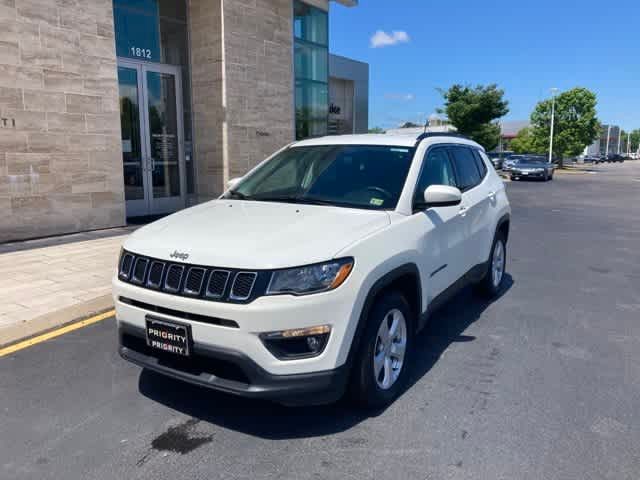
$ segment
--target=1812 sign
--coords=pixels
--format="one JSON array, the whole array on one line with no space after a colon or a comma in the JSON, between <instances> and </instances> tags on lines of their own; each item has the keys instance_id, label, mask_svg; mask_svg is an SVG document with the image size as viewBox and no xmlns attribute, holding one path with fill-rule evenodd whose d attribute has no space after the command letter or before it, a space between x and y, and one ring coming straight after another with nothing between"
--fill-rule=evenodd
<instances>
[{"instance_id":1,"label":"1812 sign","mask_svg":"<svg viewBox=\"0 0 640 480\"><path fill-rule=\"evenodd\" d=\"M130 48L131 54L134 57L149 59L152 59L152 51L151 49L143 48L133 46Z\"/></svg>"},{"instance_id":2,"label":"1812 sign","mask_svg":"<svg viewBox=\"0 0 640 480\"><path fill-rule=\"evenodd\" d=\"M0 117L0 128L16 128L16 122L15 118L8 118Z\"/></svg>"}]
</instances>

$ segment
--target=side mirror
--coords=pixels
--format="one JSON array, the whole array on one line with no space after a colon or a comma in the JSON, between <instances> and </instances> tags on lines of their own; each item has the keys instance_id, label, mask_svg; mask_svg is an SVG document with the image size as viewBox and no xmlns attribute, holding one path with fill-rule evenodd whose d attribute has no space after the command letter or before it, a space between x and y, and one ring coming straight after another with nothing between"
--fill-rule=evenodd
<instances>
[{"instance_id":1,"label":"side mirror","mask_svg":"<svg viewBox=\"0 0 640 480\"><path fill-rule=\"evenodd\" d=\"M231 190L232 189L242 180L242 177L235 177L237 178L230 179L227 183L227 189Z\"/></svg>"},{"instance_id":2,"label":"side mirror","mask_svg":"<svg viewBox=\"0 0 640 480\"><path fill-rule=\"evenodd\" d=\"M423 208L453 206L458 205L462 202L462 193L458 188L445 185L431 185L424 191L424 201Z\"/></svg>"}]
</instances>

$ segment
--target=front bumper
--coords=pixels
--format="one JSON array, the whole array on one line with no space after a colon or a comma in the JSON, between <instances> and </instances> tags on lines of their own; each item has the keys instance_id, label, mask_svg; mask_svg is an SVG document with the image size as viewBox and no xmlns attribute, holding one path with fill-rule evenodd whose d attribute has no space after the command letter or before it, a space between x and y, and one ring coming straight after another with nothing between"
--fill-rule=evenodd
<instances>
[{"instance_id":1,"label":"front bumper","mask_svg":"<svg viewBox=\"0 0 640 480\"><path fill-rule=\"evenodd\" d=\"M260 398L272 400L289 405L302 405L330 403L338 400L344 394L348 376L347 364L332 370L311 373L280 375L270 374L241 352L221 347L214 347L194 342L191 357L181 357L147 347L144 329L120 322L118 329L119 337L119 352L122 358L143 367L190 383L228 393L250 398Z\"/></svg>"},{"instance_id":2,"label":"front bumper","mask_svg":"<svg viewBox=\"0 0 640 480\"><path fill-rule=\"evenodd\" d=\"M511 170L510 173L511 177L516 179L523 178L544 178L547 172L543 171L527 172L523 172L515 170Z\"/></svg>"}]
</instances>

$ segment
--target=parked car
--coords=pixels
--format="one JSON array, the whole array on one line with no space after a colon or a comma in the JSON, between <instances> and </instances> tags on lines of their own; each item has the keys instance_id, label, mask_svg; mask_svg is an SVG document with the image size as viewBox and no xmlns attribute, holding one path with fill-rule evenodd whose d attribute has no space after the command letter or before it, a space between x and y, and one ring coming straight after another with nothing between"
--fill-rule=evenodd
<instances>
[{"instance_id":1,"label":"parked car","mask_svg":"<svg viewBox=\"0 0 640 480\"><path fill-rule=\"evenodd\" d=\"M599 158L598 156L586 155L588 156L584 156L583 159L584 163L591 163L595 164L599 163Z\"/></svg>"},{"instance_id":2,"label":"parked car","mask_svg":"<svg viewBox=\"0 0 640 480\"><path fill-rule=\"evenodd\" d=\"M510 170L510 176L512 180L519 180L524 178L539 179L546 181L552 180L555 167L555 164L548 162L545 158L535 156L518 159L515 165Z\"/></svg>"},{"instance_id":3,"label":"parked car","mask_svg":"<svg viewBox=\"0 0 640 480\"><path fill-rule=\"evenodd\" d=\"M363 407L381 407L393 401L405 384L416 336L432 313L454 292L470 282L491 297L499 293L504 282L510 210L503 182L492 167L481 146L470 140L447 134L425 134L412 138L405 135L355 135L309 139L286 146L241 178L230 181L228 190L220 198L174 214L139 229L125 240L113 284L121 356L135 364L185 381L245 397L273 399L285 404L324 403L334 401L347 392Z\"/></svg>"},{"instance_id":4,"label":"parked car","mask_svg":"<svg viewBox=\"0 0 640 480\"><path fill-rule=\"evenodd\" d=\"M487 153L487 155L491 161L494 166L495 170L502 170L504 161L510 157L514 153L512 151L494 152L496 151Z\"/></svg>"}]
</instances>

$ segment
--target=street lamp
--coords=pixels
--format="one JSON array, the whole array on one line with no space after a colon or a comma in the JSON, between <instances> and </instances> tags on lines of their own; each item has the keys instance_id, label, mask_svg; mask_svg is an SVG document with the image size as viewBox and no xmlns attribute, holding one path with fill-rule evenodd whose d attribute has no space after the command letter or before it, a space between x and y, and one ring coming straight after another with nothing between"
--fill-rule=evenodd
<instances>
[{"instance_id":1,"label":"street lamp","mask_svg":"<svg viewBox=\"0 0 640 480\"><path fill-rule=\"evenodd\" d=\"M630 155L630 132L628 132L627 147L627 156L629 159Z\"/></svg>"},{"instance_id":2,"label":"street lamp","mask_svg":"<svg viewBox=\"0 0 640 480\"><path fill-rule=\"evenodd\" d=\"M552 108L551 119L550 134L549 157L548 159L549 163L552 163L553 141L554 130L555 112L555 93L559 90L555 88L551 88L552 98Z\"/></svg>"},{"instance_id":3,"label":"street lamp","mask_svg":"<svg viewBox=\"0 0 640 480\"><path fill-rule=\"evenodd\" d=\"M609 152L610 138L611 129L611 125L608 125L607 135L606 148L605 157L608 157Z\"/></svg>"}]
</instances>

